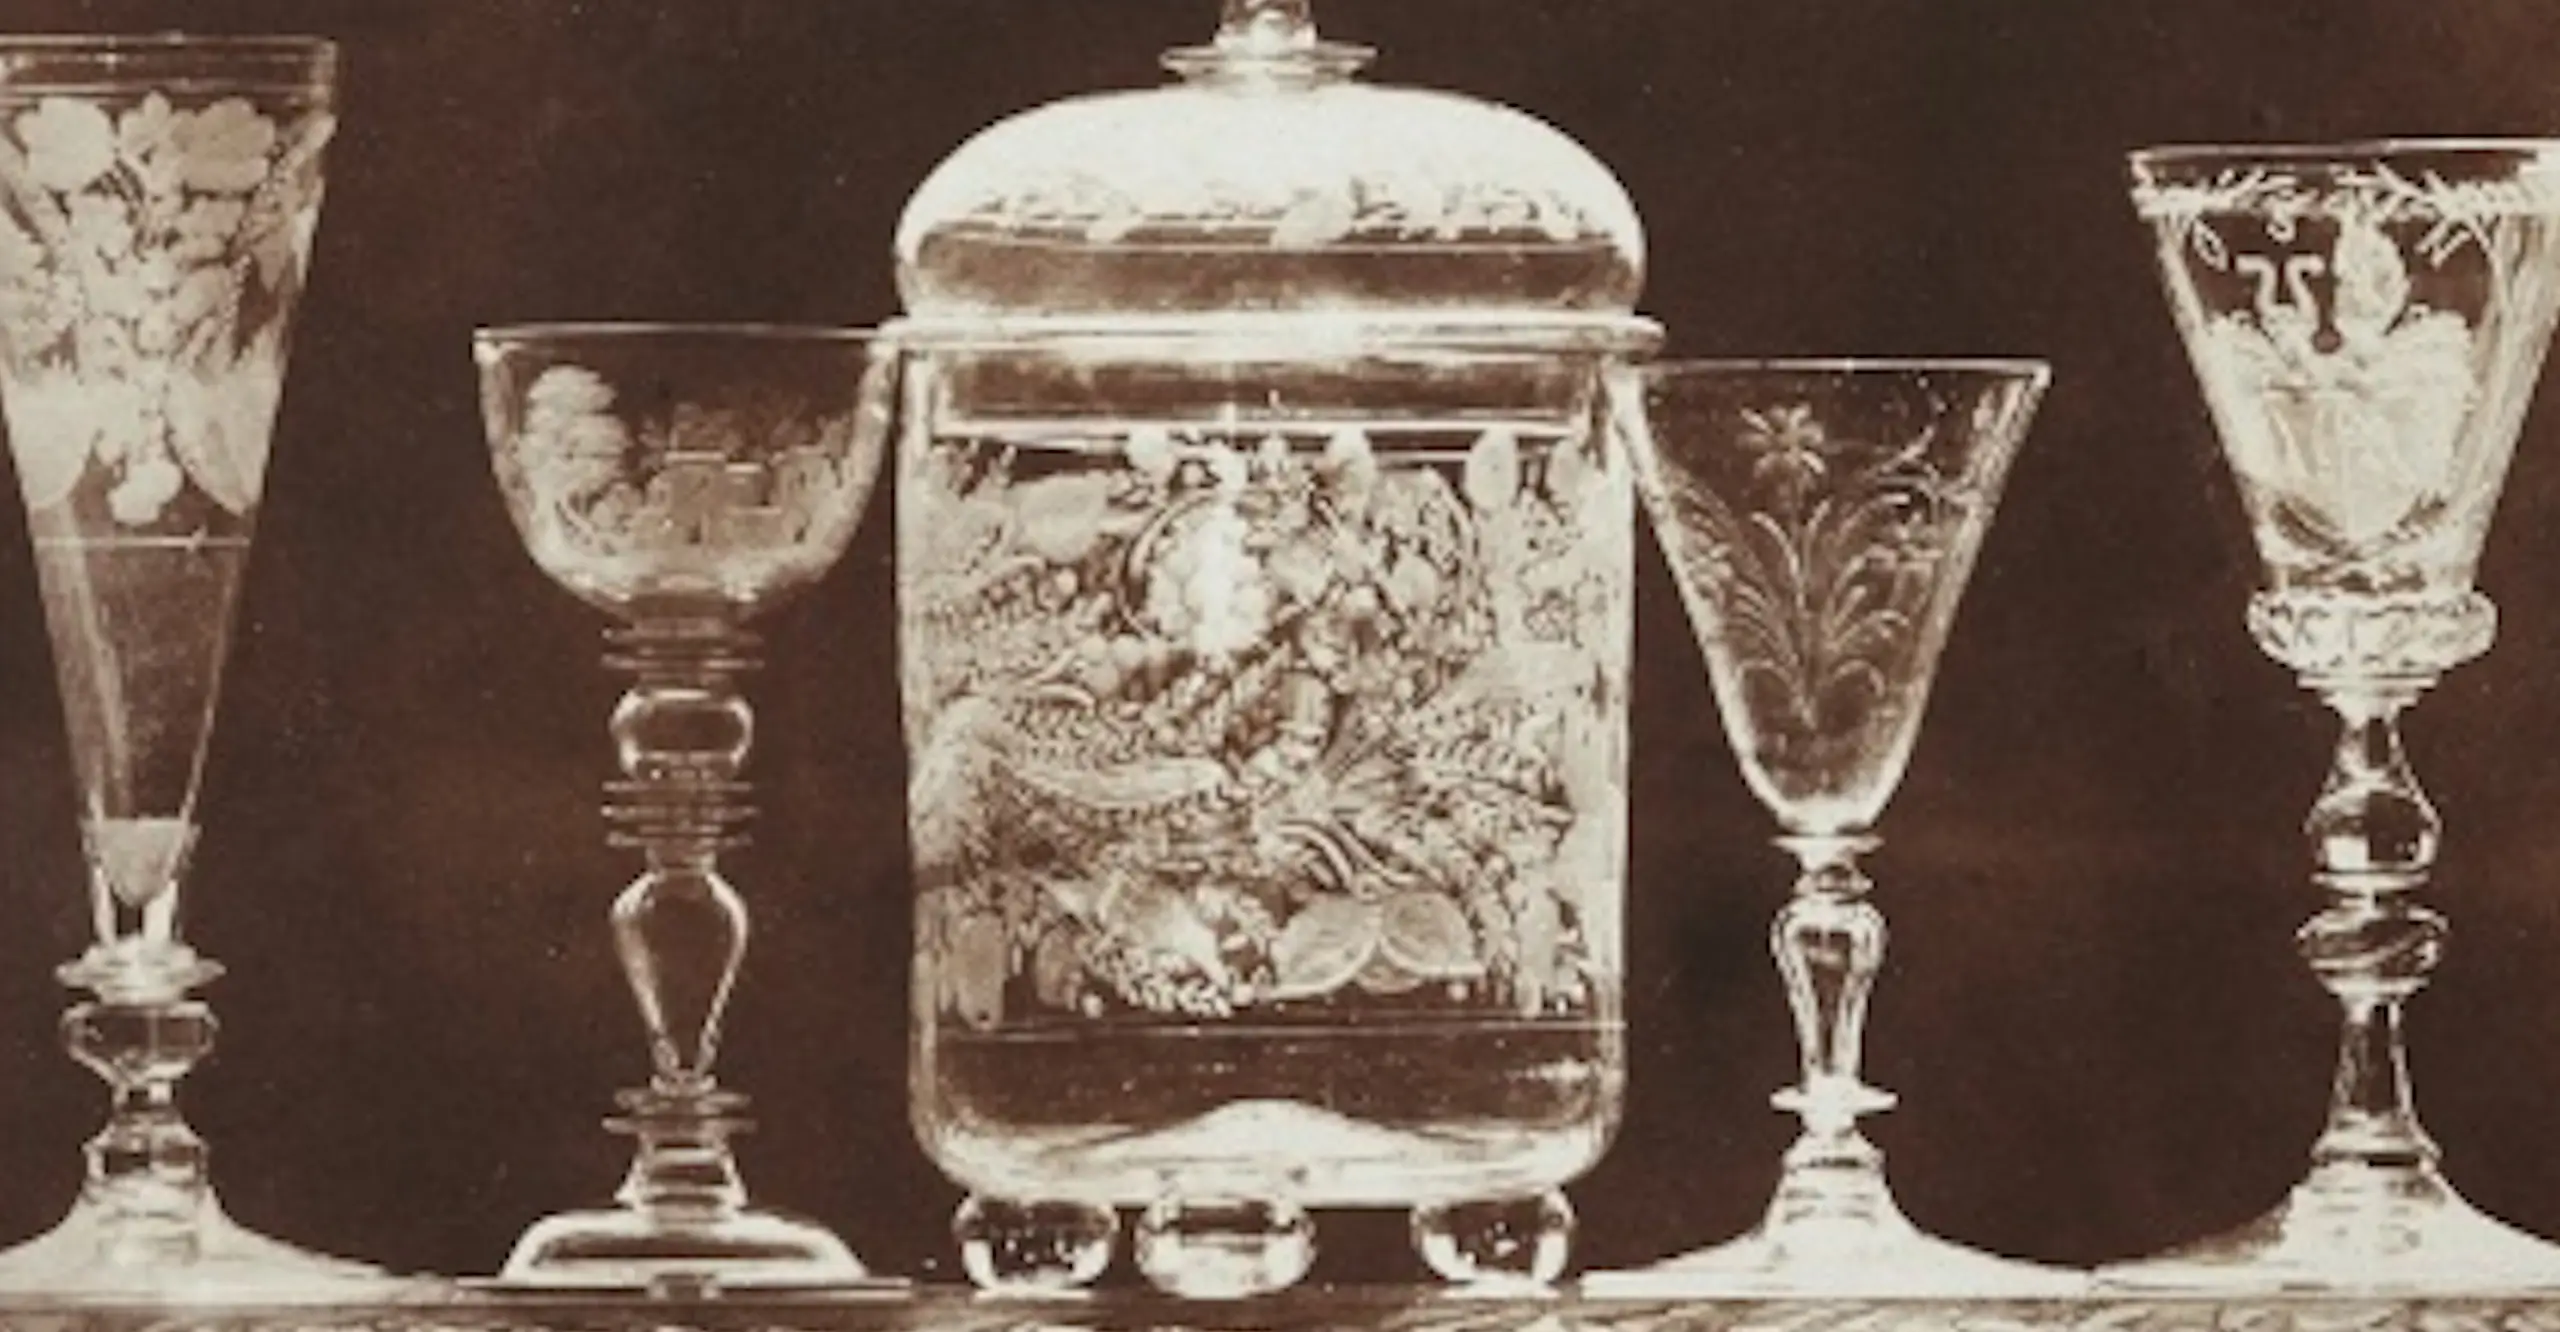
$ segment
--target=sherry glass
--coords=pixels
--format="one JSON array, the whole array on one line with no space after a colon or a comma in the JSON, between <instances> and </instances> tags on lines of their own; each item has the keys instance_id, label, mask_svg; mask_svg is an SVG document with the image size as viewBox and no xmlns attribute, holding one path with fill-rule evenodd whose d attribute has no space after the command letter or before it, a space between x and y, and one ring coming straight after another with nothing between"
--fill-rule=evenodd
<instances>
[{"instance_id":1,"label":"sherry glass","mask_svg":"<svg viewBox=\"0 0 2560 1332\"><path fill-rule=\"evenodd\" d=\"M618 1290L699 1296L727 1289L857 1290L897 1286L870 1274L840 1239L812 1222L748 1205L729 1140L747 1128L744 1099L713 1076L723 1017L747 944L748 910L716 863L751 815L743 772L754 724L739 684L758 650L746 621L824 574L855 531L876 475L895 383L895 357L861 331L788 327L582 324L481 330L475 342L496 476L522 540L543 572L614 619L607 663L634 678L610 719L622 777L607 787L613 843L639 851L647 867L611 907L613 942L642 1016L653 1060L649 1085L622 1092L609 1129L636 1139L635 1161L612 1206L538 1220L520 1239L494 1287L521 1290Z\"/></svg>"},{"instance_id":2,"label":"sherry glass","mask_svg":"<svg viewBox=\"0 0 2560 1332\"><path fill-rule=\"evenodd\" d=\"M2227 1235L2100 1274L2111 1285L2170 1289L2463 1290L2560 1284L2560 1250L2484 1216L2451 1189L2414 1111L2402 1037L2403 1005L2423 987L2445 943L2444 919L2415 900L2436 858L2442 823L2402 754L2397 719L2443 672L2488 650L2495 633L2494 605L2473 588L2474 571L2560 301L2560 141L2408 141L2338 146L2164 148L2135 153L2130 161L2136 210L2153 227L2170 300L2250 520L2267 579L2246 614L2254 640L2340 716L2342 736L2305 828L2326 905L2296 935L2302 955L2345 1012L2330 1109L2307 1176L2270 1215Z\"/></svg>"},{"instance_id":3,"label":"sherry glass","mask_svg":"<svg viewBox=\"0 0 2560 1332\"><path fill-rule=\"evenodd\" d=\"M317 37L0 36L0 399L29 526L79 789L95 941L57 975L91 995L64 1014L68 1050L113 1089L110 1119L86 1149L86 1182L66 1218L48 1233L0 1254L0 1295L51 1300L276 1302L382 1296L393 1280L371 1267L320 1257L254 1234L228 1219L209 1181L207 1147L175 1108L176 1083L213 1049L215 1017L191 992L222 973L180 937L181 889L198 836L196 799L243 571L248 560L290 340L323 194L323 152L334 131L335 47Z\"/></svg>"},{"instance_id":4,"label":"sherry glass","mask_svg":"<svg viewBox=\"0 0 2560 1332\"><path fill-rule=\"evenodd\" d=\"M1701 644L1727 733L1751 790L1776 816L1801 875L1771 934L1801 1043L1802 1081L1772 1099L1803 1120L1762 1225L1744 1238L1638 1271L1592 1275L1584 1286L1595 1294L1644 1296L2066 1295L2084 1284L2080 1274L1992 1257L1924 1235L1898 1209L1884 1175L1882 1153L1858 1131L1858 1119L1895 1103L1858 1071L1865 1012L1886 936L1859 859L1880 845L1872 827L1906 767L1952 619L2012 460L2048 381L2048 367L2033 361L1808 361L1659 363L1636 371L1643 405L1616 414L1630 432L1638 484Z\"/></svg>"}]
</instances>

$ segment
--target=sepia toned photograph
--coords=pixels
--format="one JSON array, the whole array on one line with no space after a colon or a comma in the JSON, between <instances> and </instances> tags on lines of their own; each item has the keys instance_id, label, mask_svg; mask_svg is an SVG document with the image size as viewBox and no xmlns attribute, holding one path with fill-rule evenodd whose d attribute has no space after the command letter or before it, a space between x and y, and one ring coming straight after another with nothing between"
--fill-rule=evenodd
<instances>
[{"instance_id":1,"label":"sepia toned photograph","mask_svg":"<svg viewBox=\"0 0 2560 1332\"><path fill-rule=\"evenodd\" d=\"M69 1332L1233 1329L2483 1331L2560 1327L2560 823L2560 424L2543 384L2560 294L2560 5L2523 0L13 0L0 11L0 439L0 860L0 1328Z\"/></svg>"}]
</instances>

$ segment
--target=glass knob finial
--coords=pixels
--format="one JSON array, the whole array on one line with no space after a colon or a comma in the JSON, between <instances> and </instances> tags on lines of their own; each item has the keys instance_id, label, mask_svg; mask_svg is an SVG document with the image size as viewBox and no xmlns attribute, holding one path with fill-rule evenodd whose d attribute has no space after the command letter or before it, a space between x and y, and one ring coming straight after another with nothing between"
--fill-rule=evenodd
<instances>
[{"instance_id":1,"label":"glass knob finial","mask_svg":"<svg viewBox=\"0 0 2560 1332\"><path fill-rule=\"evenodd\" d=\"M1165 66L1188 79L1282 87L1300 87L1346 76L1365 65L1373 53L1369 48L1320 40L1312 13L1312 0L1224 0L1221 23L1215 39L1207 45L1178 47L1164 55Z\"/></svg>"},{"instance_id":2,"label":"glass knob finial","mask_svg":"<svg viewBox=\"0 0 2560 1332\"><path fill-rule=\"evenodd\" d=\"M1221 49L1266 57L1314 48L1318 41L1310 0L1225 0L1223 17L1216 43Z\"/></svg>"}]
</instances>

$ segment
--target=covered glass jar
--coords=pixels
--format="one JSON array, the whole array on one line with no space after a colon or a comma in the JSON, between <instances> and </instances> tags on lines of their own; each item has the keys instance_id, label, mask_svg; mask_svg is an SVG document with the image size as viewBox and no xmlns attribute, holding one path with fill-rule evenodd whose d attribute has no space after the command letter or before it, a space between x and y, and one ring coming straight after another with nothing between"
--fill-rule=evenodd
<instances>
[{"instance_id":1,"label":"covered glass jar","mask_svg":"<svg viewBox=\"0 0 2560 1332\"><path fill-rule=\"evenodd\" d=\"M998 123L955 152L913 196L898 237L905 363L898 479L903 695L918 906L912 1114L936 1162L974 1192L954 1222L971 1277L988 1286L1080 1285L1107 1266L1120 1208L1140 1209L1135 1257L1156 1284L1187 1295L1247 1295L1294 1282L1313 1256L1308 1206L1411 1206L1423 1256L1453 1280L1546 1281L1561 1271L1571 1214L1557 1188L1596 1161L1614 1128L1624 1079L1620 971L1633 509L1628 467L1603 418L1603 379L1658 332L1632 313L1644 260L1637 216L1615 178L1568 138L1524 114L1456 97L1358 82L1367 51L1318 40L1303 0L1231 0L1214 43L1170 52L1171 86L1073 99Z\"/></svg>"}]
</instances>

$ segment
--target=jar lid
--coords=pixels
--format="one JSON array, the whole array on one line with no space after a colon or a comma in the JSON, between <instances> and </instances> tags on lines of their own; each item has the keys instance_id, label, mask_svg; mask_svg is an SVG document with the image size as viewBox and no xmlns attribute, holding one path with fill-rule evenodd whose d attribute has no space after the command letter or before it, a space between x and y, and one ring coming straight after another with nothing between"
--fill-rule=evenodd
<instances>
[{"instance_id":1,"label":"jar lid","mask_svg":"<svg viewBox=\"0 0 2560 1332\"><path fill-rule=\"evenodd\" d=\"M1225 20L1212 43L1165 53L1178 81L1158 88L1084 95L1012 116L977 135L940 164L910 200L897 237L898 279L913 325L1032 324L1045 328L1316 315L1470 328L1581 326L1644 339L1653 326L1630 317L1642 282L1643 236L1634 207L1614 175L1564 133L1515 110L1447 93L1376 86L1355 79L1372 51L1319 38L1306 0L1225 0Z\"/></svg>"}]
</instances>

